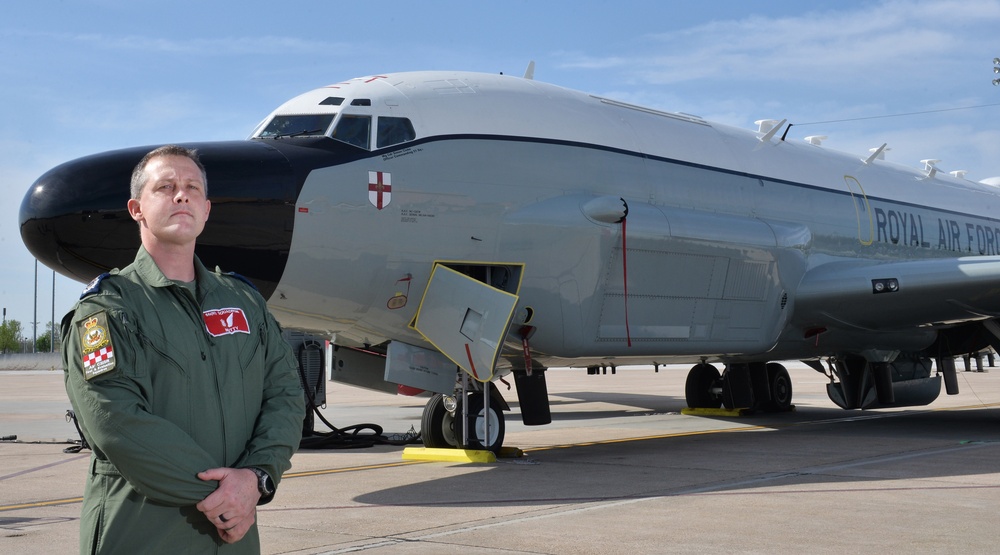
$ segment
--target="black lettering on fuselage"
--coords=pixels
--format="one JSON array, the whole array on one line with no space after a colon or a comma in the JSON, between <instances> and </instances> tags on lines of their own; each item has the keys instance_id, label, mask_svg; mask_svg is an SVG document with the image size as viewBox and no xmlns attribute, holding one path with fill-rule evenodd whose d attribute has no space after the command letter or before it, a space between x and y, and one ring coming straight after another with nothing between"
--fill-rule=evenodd
<instances>
[{"instance_id":1,"label":"black lettering on fuselage","mask_svg":"<svg viewBox=\"0 0 1000 555\"><path fill-rule=\"evenodd\" d=\"M886 228L886 216L884 211L880 208L875 208L875 214L877 233L877 242L887 242L885 226Z\"/></svg>"}]
</instances>

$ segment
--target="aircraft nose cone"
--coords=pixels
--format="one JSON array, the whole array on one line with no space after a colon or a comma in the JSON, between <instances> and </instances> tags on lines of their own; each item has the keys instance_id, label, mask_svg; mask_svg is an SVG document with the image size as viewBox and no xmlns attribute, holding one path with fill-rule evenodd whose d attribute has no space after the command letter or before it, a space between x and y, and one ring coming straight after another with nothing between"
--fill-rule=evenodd
<instances>
[{"instance_id":1,"label":"aircraft nose cone","mask_svg":"<svg viewBox=\"0 0 1000 555\"><path fill-rule=\"evenodd\" d=\"M22 201L19 217L22 240L31 253L44 264L65 275L84 282L111 268L127 266L133 259L140 243L137 225L128 214L129 184L132 170L142 157L155 146L114 151L80 158L55 167L37 179ZM212 206L210 219L198 241L197 254L207 268L221 267L225 271L234 271L251 279L267 298L274 289L284 269L290 247L298 179L286 156L271 146L256 141L233 141L181 145L197 149L208 176L208 191Z\"/></svg>"}]
</instances>

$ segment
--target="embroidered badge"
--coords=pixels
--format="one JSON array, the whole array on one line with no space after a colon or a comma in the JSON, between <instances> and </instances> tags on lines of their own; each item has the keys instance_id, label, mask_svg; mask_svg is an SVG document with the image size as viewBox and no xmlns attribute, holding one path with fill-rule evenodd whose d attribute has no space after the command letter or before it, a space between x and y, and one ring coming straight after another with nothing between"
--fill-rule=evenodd
<instances>
[{"instance_id":1,"label":"embroidered badge","mask_svg":"<svg viewBox=\"0 0 1000 555\"><path fill-rule=\"evenodd\" d=\"M80 333L82 352L82 360L85 379L89 380L95 377L112 371L116 364L111 336L108 329L106 313L102 311L89 317L80 323Z\"/></svg>"},{"instance_id":2,"label":"embroidered badge","mask_svg":"<svg viewBox=\"0 0 1000 555\"><path fill-rule=\"evenodd\" d=\"M81 294L79 299L82 299L90 295L98 292L100 288L101 281L110 276L111 274L107 272L101 274L96 277L89 283Z\"/></svg>"},{"instance_id":3,"label":"embroidered badge","mask_svg":"<svg viewBox=\"0 0 1000 555\"><path fill-rule=\"evenodd\" d=\"M250 333L249 323L244 312L241 308L223 308L208 310L203 312L203 319L208 333L214 337L239 333Z\"/></svg>"}]
</instances>

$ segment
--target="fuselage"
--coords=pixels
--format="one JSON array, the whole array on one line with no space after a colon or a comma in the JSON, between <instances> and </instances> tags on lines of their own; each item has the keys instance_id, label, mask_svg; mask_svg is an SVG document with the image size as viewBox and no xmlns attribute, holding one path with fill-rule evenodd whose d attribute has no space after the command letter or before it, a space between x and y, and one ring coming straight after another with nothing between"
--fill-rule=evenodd
<instances>
[{"instance_id":1,"label":"fuselage","mask_svg":"<svg viewBox=\"0 0 1000 555\"><path fill-rule=\"evenodd\" d=\"M518 296L518 324L531 326L531 353L544 365L793 358L814 358L847 349L859 336L833 334L819 350L812 330L828 325L814 313L796 312L796 293L805 273L820 265L846 261L882 262L1000 254L997 188L946 174L907 168L866 156L838 153L813 144L715 124L694 116L651 110L516 77L458 72L413 72L359 78L311 91L284 104L264 120L244 149L236 143L202 145L215 217L228 200L232 211L211 224L199 252L206 263L245 273L259 284L282 325L327 334L343 345L376 345L392 340L419 345L427 342L411 325L435 262L447 264ZM131 241L114 245L117 258L101 256L100 246L86 245L87 263L66 271L66 252L81 253L84 247L68 247L65 231L57 249L36 238L33 253L46 263L86 280L89 267L121 265ZM868 330L865 348L919 350L934 341L934 331L909 324L893 330ZM22 234L42 220L28 195L22 208ZM132 149L114 159L127 172L145 149ZM243 178L213 177L229 165L242 167ZM87 214L120 214L107 204ZM520 345L512 343L506 355L521 358ZM240 236L243 246L227 250L231 238ZM80 219L72 209L57 217Z\"/></svg>"},{"instance_id":2,"label":"fuselage","mask_svg":"<svg viewBox=\"0 0 1000 555\"><path fill-rule=\"evenodd\" d=\"M505 76L453 73L412 73L365 78L307 93L279 108L270 118L313 112L330 95L346 98L329 112L346 115L407 117L413 124L416 140L383 149L370 145L371 156L314 171L306 180L298 198L292 254L272 306L289 325L332 332L343 340L375 345L390 338L419 343L420 335L408 327L416 305L388 307L397 296L420 297L434 260L524 266L519 304L532 310L533 348L550 363L572 364L602 358L676 360L702 356L735 357L774 350L795 321L788 297L810 266L838 259L895 260L997 253L1000 223L988 216L999 200L993 187L937 173L932 179L920 171L834 152L813 144L761 139L760 133L716 125L692 116L653 111L539 83ZM630 210L625 224L589 218L584 205L599 197L623 198ZM391 193L380 210L368 196L372 171L391 179ZM805 322L785 337L789 356L816 355L801 332ZM911 349L931 339L913 333Z\"/></svg>"}]
</instances>

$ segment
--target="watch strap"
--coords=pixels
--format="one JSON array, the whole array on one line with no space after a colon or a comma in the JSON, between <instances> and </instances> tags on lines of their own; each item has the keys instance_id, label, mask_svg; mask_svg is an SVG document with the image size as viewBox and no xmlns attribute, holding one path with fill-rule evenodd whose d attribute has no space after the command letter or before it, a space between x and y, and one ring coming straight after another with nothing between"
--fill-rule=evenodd
<instances>
[{"instance_id":1,"label":"watch strap","mask_svg":"<svg viewBox=\"0 0 1000 555\"><path fill-rule=\"evenodd\" d=\"M246 467L257 475L258 483L258 490L261 495L257 505L262 505L270 502L274 495L276 489L273 481L269 474L264 470L258 467Z\"/></svg>"}]
</instances>

